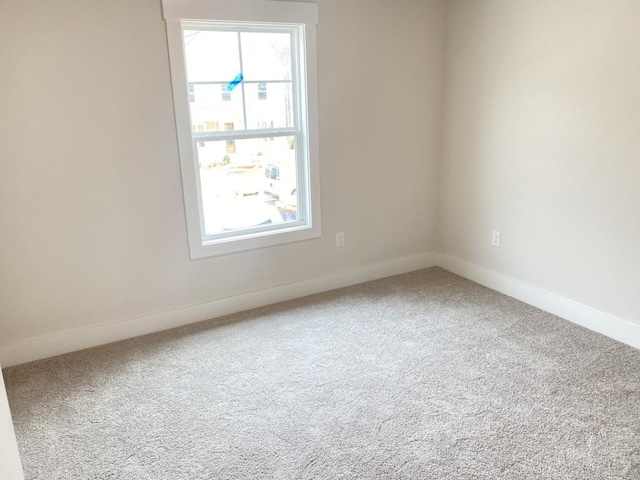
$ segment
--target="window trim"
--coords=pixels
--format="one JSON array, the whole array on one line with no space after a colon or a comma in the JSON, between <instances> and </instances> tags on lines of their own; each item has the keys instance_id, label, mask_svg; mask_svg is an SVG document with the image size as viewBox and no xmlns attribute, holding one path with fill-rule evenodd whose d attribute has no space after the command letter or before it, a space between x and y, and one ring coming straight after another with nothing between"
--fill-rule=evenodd
<instances>
[{"instance_id":1,"label":"window trim","mask_svg":"<svg viewBox=\"0 0 640 480\"><path fill-rule=\"evenodd\" d=\"M275 23L284 23L318 25L318 9L315 3L300 2L279 0L162 0L163 14L165 20L174 19L236 21Z\"/></svg>"},{"instance_id":2,"label":"window trim","mask_svg":"<svg viewBox=\"0 0 640 480\"><path fill-rule=\"evenodd\" d=\"M316 42L317 8L316 4L269 0L163 0L163 10L166 22L177 133L186 218L191 260L317 238L321 237L319 161ZM299 99L307 114L300 128L307 134L306 175L303 187L307 189L310 206L306 225L294 224L264 231L259 229L250 233L239 232L237 236L220 238L212 242L203 243L205 233L201 224L198 174L194 162L193 139L191 129L189 98L181 21L200 21L261 22L299 25L303 27L301 43L305 77L300 79L301 84L306 86L303 98Z\"/></svg>"}]
</instances>

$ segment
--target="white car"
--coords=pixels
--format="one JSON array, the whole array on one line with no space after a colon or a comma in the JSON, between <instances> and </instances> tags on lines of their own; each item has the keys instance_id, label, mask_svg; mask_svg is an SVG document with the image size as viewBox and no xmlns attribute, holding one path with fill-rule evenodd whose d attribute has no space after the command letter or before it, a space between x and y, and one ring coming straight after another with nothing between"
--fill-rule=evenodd
<instances>
[{"instance_id":1,"label":"white car","mask_svg":"<svg viewBox=\"0 0 640 480\"><path fill-rule=\"evenodd\" d=\"M297 181L295 169L295 164L293 163L279 164L268 164L265 166L264 177L264 185L263 192L267 195L278 199L282 196L288 196L296 189Z\"/></svg>"}]
</instances>

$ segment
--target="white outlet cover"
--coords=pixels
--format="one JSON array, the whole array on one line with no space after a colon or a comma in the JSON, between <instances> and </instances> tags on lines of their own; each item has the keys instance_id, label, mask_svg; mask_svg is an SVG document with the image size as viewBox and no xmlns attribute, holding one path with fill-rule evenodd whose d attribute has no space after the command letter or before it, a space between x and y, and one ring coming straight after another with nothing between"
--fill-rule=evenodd
<instances>
[{"instance_id":1,"label":"white outlet cover","mask_svg":"<svg viewBox=\"0 0 640 480\"><path fill-rule=\"evenodd\" d=\"M496 230L494 230L492 234L492 245L495 247L500 247L501 241L501 232Z\"/></svg>"}]
</instances>

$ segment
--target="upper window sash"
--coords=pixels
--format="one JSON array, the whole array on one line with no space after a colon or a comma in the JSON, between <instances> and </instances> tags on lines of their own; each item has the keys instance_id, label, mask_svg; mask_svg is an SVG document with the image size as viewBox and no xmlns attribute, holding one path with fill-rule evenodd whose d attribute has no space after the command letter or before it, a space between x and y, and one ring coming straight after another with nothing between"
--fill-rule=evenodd
<instances>
[{"instance_id":1,"label":"upper window sash","mask_svg":"<svg viewBox=\"0 0 640 480\"><path fill-rule=\"evenodd\" d=\"M299 24L294 25L282 23L278 26L253 24L249 25L217 19L212 21L188 20L169 20L179 24L182 34L181 38L184 39L184 31L196 30L203 31L227 31L236 33L284 33L290 35L291 45L291 65L290 70L291 78L274 80L269 78L255 78L251 80L243 79L239 88L243 93L243 105L246 105L247 99L245 91L246 85L272 84L289 84L291 88L291 102L292 124L288 126L282 126L259 128L241 128L236 130L212 132L202 132L192 131L192 137L209 138L222 137L245 138L256 138L262 136L274 136L269 133L278 133L287 134L305 131L306 136L306 100L307 90L305 47L305 27ZM226 82L216 81L198 81L192 82L187 78L190 85L200 84L219 85L225 86ZM268 2L289 5L296 5L291 2ZM240 68L240 73L246 73L241 61ZM183 42L183 51L185 46Z\"/></svg>"},{"instance_id":2,"label":"upper window sash","mask_svg":"<svg viewBox=\"0 0 640 480\"><path fill-rule=\"evenodd\" d=\"M261 22L272 23L292 23L314 25L318 25L318 12L317 5L313 3L294 2L278 0L162 0L163 13L164 19L179 19L202 20L213 19L227 21Z\"/></svg>"}]
</instances>

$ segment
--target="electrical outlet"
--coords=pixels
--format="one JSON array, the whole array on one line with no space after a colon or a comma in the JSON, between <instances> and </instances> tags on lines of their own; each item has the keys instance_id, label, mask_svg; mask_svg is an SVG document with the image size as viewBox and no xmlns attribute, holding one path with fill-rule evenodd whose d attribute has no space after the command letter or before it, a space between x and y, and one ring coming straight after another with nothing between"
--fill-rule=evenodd
<instances>
[{"instance_id":1,"label":"electrical outlet","mask_svg":"<svg viewBox=\"0 0 640 480\"><path fill-rule=\"evenodd\" d=\"M494 230L492 236L492 245L495 247L499 248L501 244L501 232L496 230Z\"/></svg>"},{"instance_id":2,"label":"electrical outlet","mask_svg":"<svg viewBox=\"0 0 640 480\"><path fill-rule=\"evenodd\" d=\"M344 232L339 232L337 233L336 234L336 247L344 247L345 243L345 236Z\"/></svg>"}]
</instances>

